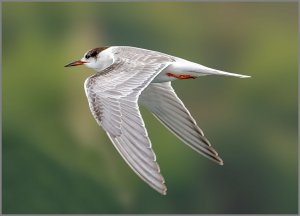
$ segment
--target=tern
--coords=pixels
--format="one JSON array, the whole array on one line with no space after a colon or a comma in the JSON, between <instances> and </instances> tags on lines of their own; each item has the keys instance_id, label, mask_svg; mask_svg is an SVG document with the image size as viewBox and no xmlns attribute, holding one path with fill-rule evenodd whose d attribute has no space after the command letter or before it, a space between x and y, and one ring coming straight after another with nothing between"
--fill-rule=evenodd
<instances>
[{"instance_id":1,"label":"tern","mask_svg":"<svg viewBox=\"0 0 300 216\"><path fill-rule=\"evenodd\" d=\"M150 186L161 194L166 195L167 188L158 164L143 120L139 108L139 103L147 108L157 119L186 144L197 152L217 163L223 166L223 161L205 136L203 132L198 126L196 122L181 100L179 99L171 85L171 81L177 80L192 79L207 75L220 75L247 78L250 76L226 72L214 69L177 57L159 52L145 49L127 46L110 46L95 48L90 50L84 54L83 58L66 65L65 67L84 65L89 68L93 69L97 72L85 80L84 86L90 109L97 123L104 129L114 146L126 162L135 173Z\"/></svg>"}]
</instances>

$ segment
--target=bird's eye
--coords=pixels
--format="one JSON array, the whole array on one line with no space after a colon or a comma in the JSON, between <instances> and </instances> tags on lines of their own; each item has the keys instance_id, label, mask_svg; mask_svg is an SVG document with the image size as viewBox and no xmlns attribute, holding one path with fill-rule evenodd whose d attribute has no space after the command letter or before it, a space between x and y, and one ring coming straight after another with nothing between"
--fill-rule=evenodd
<instances>
[{"instance_id":1,"label":"bird's eye","mask_svg":"<svg viewBox=\"0 0 300 216\"><path fill-rule=\"evenodd\" d=\"M92 56L90 54L86 54L85 58L88 59Z\"/></svg>"}]
</instances>

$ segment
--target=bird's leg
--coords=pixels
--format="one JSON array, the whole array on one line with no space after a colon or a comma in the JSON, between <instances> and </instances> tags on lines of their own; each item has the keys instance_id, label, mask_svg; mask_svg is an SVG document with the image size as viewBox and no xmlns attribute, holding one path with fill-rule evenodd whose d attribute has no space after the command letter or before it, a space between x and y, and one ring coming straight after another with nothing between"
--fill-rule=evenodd
<instances>
[{"instance_id":1,"label":"bird's leg","mask_svg":"<svg viewBox=\"0 0 300 216\"><path fill-rule=\"evenodd\" d=\"M170 73L167 73L167 76L174 77L178 79L194 79L197 78L190 75L178 75Z\"/></svg>"}]
</instances>

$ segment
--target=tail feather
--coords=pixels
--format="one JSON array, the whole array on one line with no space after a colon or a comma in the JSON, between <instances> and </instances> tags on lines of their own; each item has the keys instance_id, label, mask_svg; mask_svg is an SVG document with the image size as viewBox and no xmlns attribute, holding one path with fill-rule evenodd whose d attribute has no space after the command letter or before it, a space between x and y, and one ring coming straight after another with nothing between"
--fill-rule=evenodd
<instances>
[{"instance_id":1,"label":"tail feather","mask_svg":"<svg viewBox=\"0 0 300 216\"><path fill-rule=\"evenodd\" d=\"M251 76L239 74L226 72L225 71L221 71L213 69L210 69L208 72L208 74L218 75L229 76L241 78L250 78Z\"/></svg>"},{"instance_id":2,"label":"tail feather","mask_svg":"<svg viewBox=\"0 0 300 216\"><path fill-rule=\"evenodd\" d=\"M251 76L239 74L233 73L217 70L212 68L206 67L202 65L198 65L201 67L198 67L198 72L202 74L209 75L218 75L229 76L241 78L250 78Z\"/></svg>"},{"instance_id":3,"label":"tail feather","mask_svg":"<svg viewBox=\"0 0 300 216\"><path fill-rule=\"evenodd\" d=\"M168 67L168 71L179 75L181 74L190 75L196 77L208 75L219 75L236 77L241 78L250 78L251 76L233 73L222 71L211 68L192 62L182 59L178 59L177 61L172 64Z\"/></svg>"}]
</instances>

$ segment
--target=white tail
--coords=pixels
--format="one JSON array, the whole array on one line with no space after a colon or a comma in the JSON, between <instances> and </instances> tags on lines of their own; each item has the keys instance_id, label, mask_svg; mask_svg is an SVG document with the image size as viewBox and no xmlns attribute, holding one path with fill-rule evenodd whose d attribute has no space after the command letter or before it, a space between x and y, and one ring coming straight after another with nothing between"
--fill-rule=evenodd
<instances>
[{"instance_id":1,"label":"white tail","mask_svg":"<svg viewBox=\"0 0 300 216\"><path fill-rule=\"evenodd\" d=\"M241 78L250 78L251 76L239 74L227 72L218 70L211 68L209 68L199 64L197 64L197 72L202 74L205 75L216 75L231 76Z\"/></svg>"},{"instance_id":2,"label":"white tail","mask_svg":"<svg viewBox=\"0 0 300 216\"><path fill-rule=\"evenodd\" d=\"M231 76L241 78L250 78L251 76L239 74L226 72L213 69L208 68L210 69L208 71L204 71L208 74L218 75Z\"/></svg>"},{"instance_id":3,"label":"white tail","mask_svg":"<svg viewBox=\"0 0 300 216\"><path fill-rule=\"evenodd\" d=\"M231 76L241 78L250 78L251 76L227 72L218 70L211 68L192 62L182 59L177 59L179 60L171 65L170 64L169 70L179 74L186 73L196 77L200 76L211 75L216 75Z\"/></svg>"}]
</instances>

